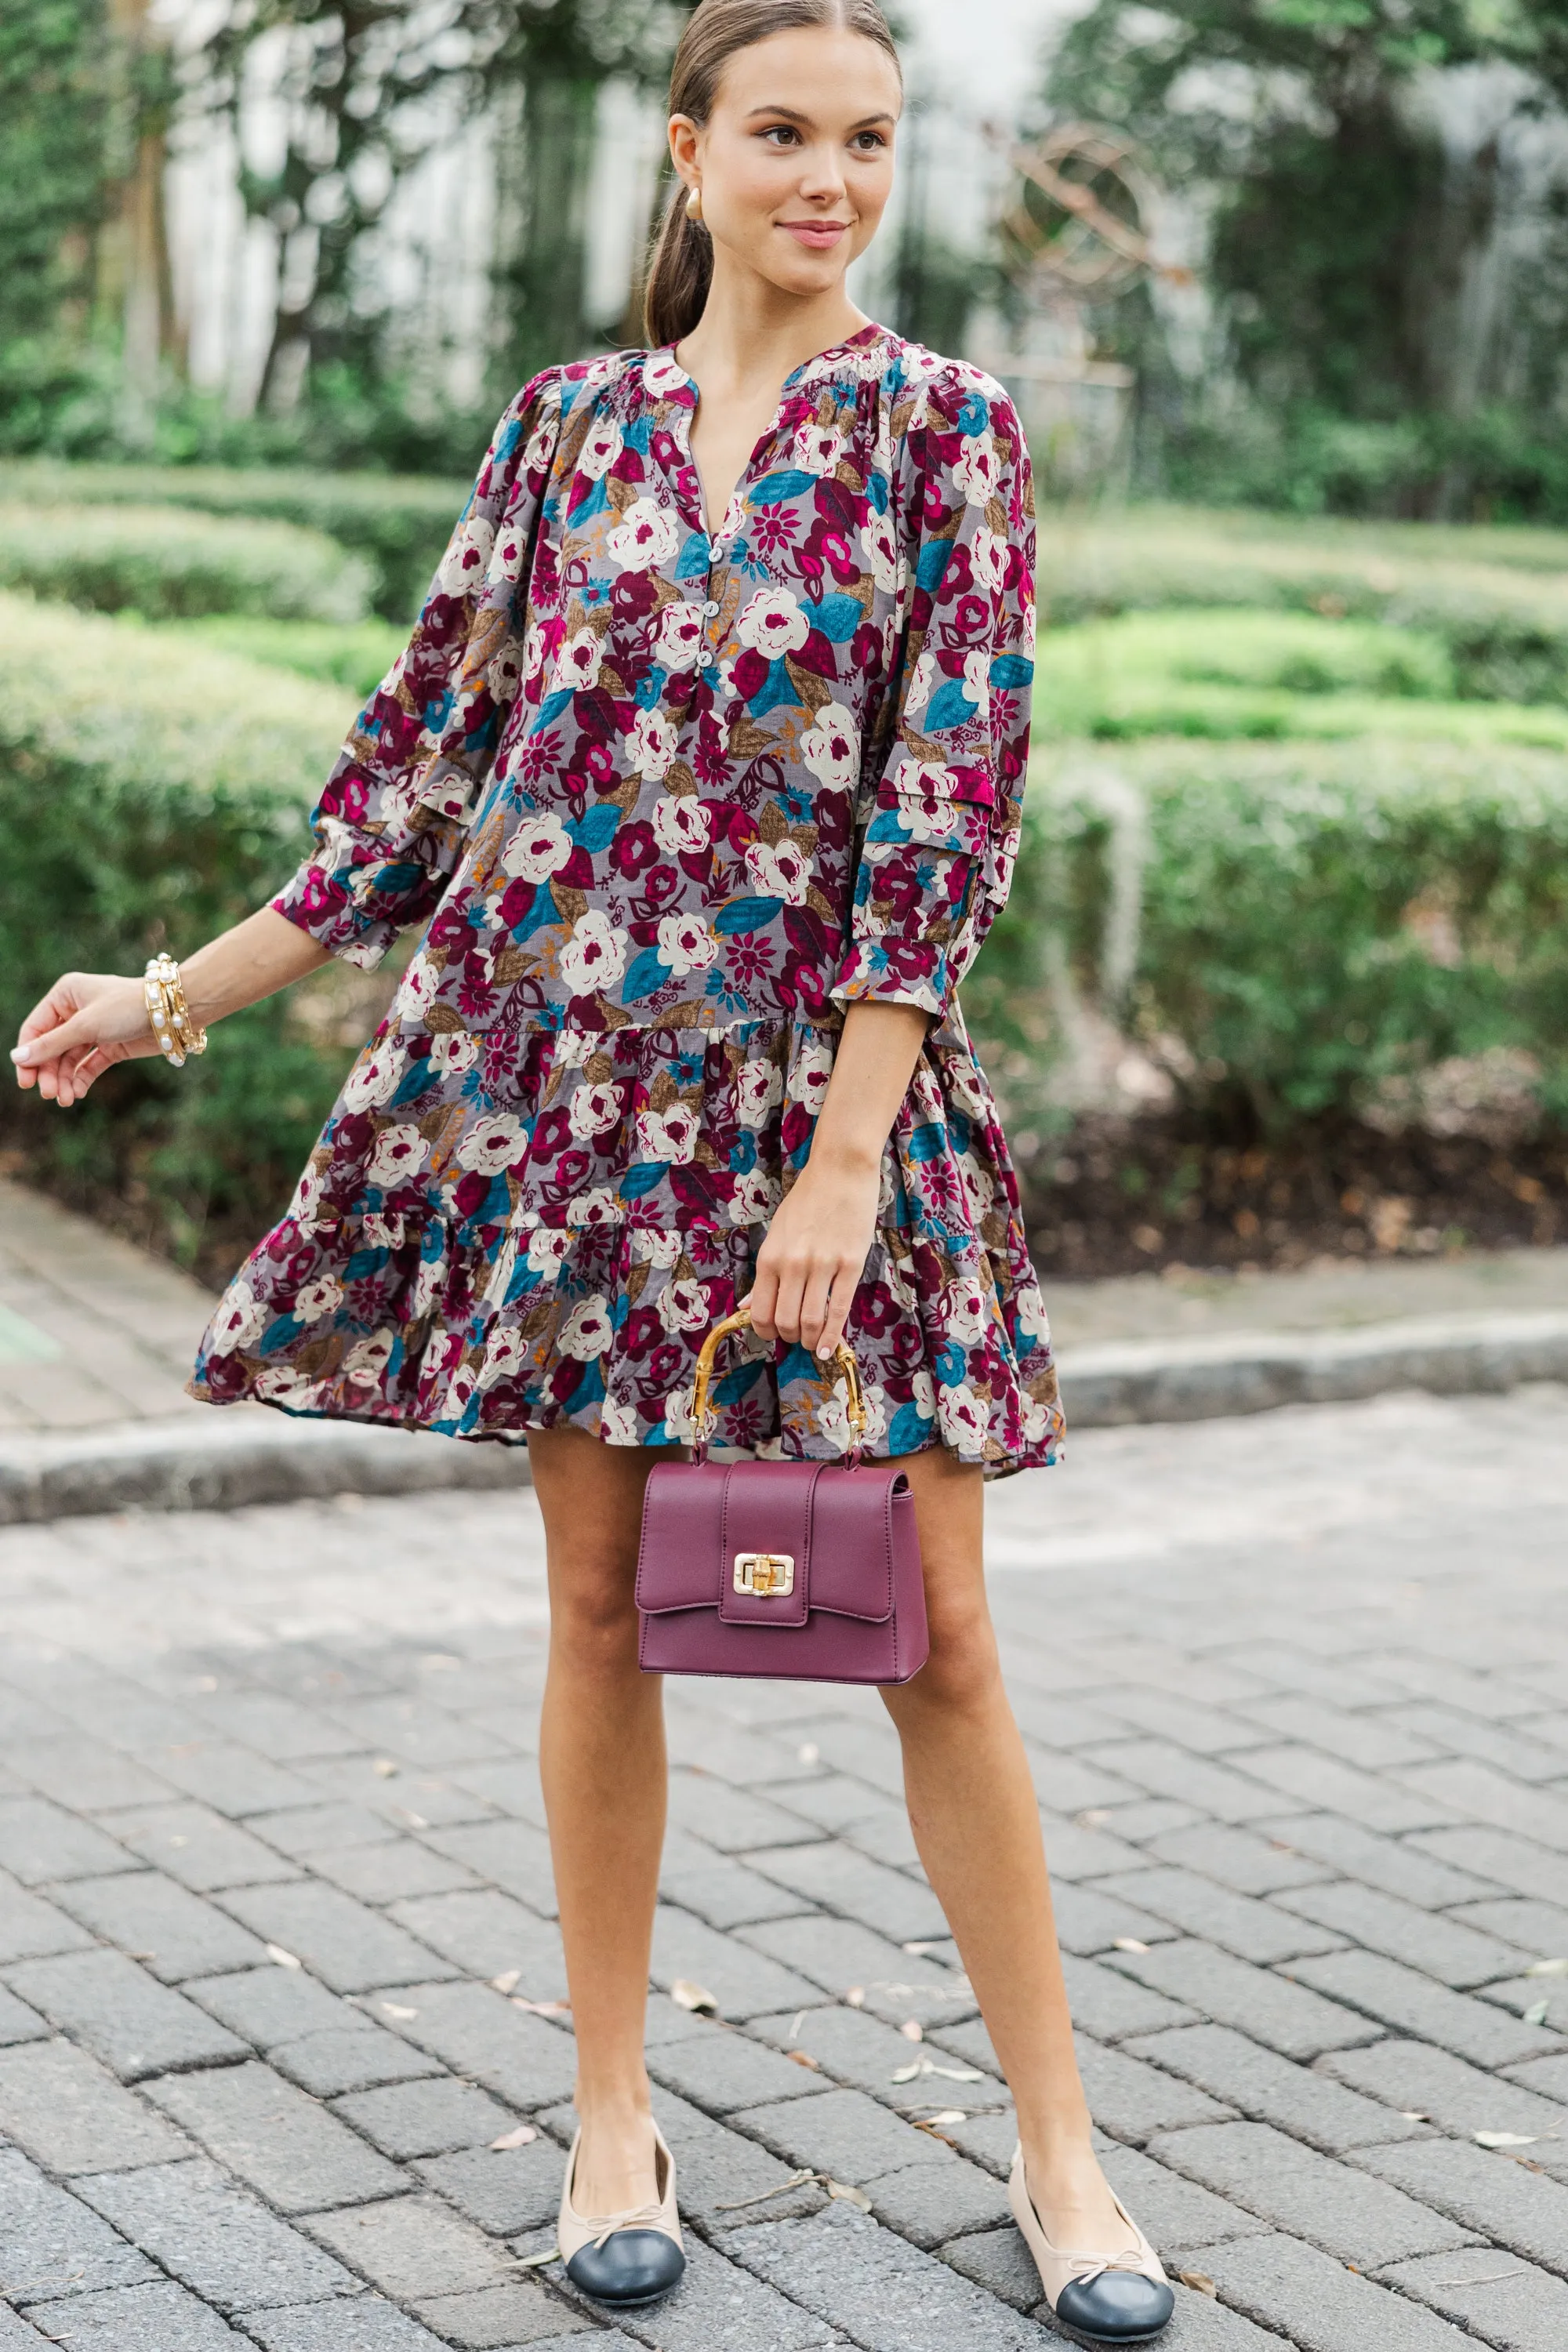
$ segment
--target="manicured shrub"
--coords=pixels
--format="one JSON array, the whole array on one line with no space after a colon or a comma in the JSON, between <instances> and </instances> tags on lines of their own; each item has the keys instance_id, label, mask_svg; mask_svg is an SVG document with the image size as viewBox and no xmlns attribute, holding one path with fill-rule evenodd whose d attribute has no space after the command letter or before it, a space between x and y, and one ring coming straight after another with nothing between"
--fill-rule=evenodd
<instances>
[{"instance_id":1,"label":"manicured shrub","mask_svg":"<svg viewBox=\"0 0 1568 2352\"><path fill-rule=\"evenodd\" d=\"M408 627L373 616L347 625L222 614L173 625L191 642L197 642L327 683L342 686L362 701L368 699L408 640Z\"/></svg>"},{"instance_id":2,"label":"manicured shrub","mask_svg":"<svg viewBox=\"0 0 1568 2352\"><path fill-rule=\"evenodd\" d=\"M0 505L0 590L19 589L105 613L132 609L152 618L181 618L216 613L348 623L358 620L367 608L370 574L364 563L322 532L273 520L228 520L159 508Z\"/></svg>"},{"instance_id":3,"label":"manicured shrub","mask_svg":"<svg viewBox=\"0 0 1568 2352\"><path fill-rule=\"evenodd\" d=\"M180 955L265 901L308 846L307 813L353 714L352 698L334 689L165 635L20 599L0 597L0 823L13 853L0 866L0 1028L9 1044L22 1017L63 968L139 973L147 955L164 944ZM206 1056L178 1072L149 1060L108 1074L84 1104L62 1113L7 1087L3 1131L31 1168L86 1202L144 1188L163 1204L148 1229L193 1261L214 1222L259 1233L279 1211L347 1066L346 1049L316 1042L279 997L224 1024Z\"/></svg>"},{"instance_id":4,"label":"manicured shrub","mask_svg":"<svg viewBox=\"0 0 1568 2352\"><path fill-rule=\"evenodd\" d=\"M412 620L472 487L469 478L314 472L300 469L74 465L25 462L0 465L0 499L31 503L82 504L100 509L155 504L226 517L277 520L326 534L362 557L370 567L374 611L395 621Z\"/></svg>"},{"instance_id":5,"label":"manicured shrub","mask_svg":"<svg viewBox=\"0 0 1568 2352\"><path fill-rule=\"evenodd\" d=\"M977 977L979 1025L1006 1041L1008 1003L1044 1003L1065 968L1080 1001L1097 1002L1155 1047L1189 1100L1234 1123L1238 1111L1275 1133L1322 1113L1358 1113L1387 1079L1501 1045L1535 1056L1545 1109L1568 1120L1568 764L1551 752L1370 739L1351 742L1214 743L1161 740L1120 746L1110 755L1087 746L1045 747L1035 762L1018 885Z\"/></svg>"}]
</instances>

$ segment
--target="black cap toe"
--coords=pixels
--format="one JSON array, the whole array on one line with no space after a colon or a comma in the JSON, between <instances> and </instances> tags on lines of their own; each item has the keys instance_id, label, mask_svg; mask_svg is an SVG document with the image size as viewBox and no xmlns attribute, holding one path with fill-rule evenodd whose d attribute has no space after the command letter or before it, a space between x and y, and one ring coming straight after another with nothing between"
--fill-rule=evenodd
<instances>
[{"instance_id":1,"label":"black cap toe","mask_svg":"<svg viewBox=\"0 0 1568 2352\"><path fill-rule=\"evenodd\" d=\"M654 2230L624 2230L610 2236L602 2246L590 2243L581 2248L566 2266L568 2279L586 2297L606 2305L632 2305L650 2302L668 2292L679 2282L686 2266L686 2256L671 2237Z\"/></svg>"},{"instance_id":2,"label":"black cap toe","mask_svg":"<svg viewBox=\"0 0 1568 2352\"><path fill-rule=\"evenodd\" d=\"M1056 2316L1081 2335L1110 2345L1138 2343L1156 2336L1169 2322L1174 2311L1174 2294L1168 2283L1127 2271L1106 2271L1089 2281L1071 2281L1057 2299Z\"/></svg>"}]
</instances>

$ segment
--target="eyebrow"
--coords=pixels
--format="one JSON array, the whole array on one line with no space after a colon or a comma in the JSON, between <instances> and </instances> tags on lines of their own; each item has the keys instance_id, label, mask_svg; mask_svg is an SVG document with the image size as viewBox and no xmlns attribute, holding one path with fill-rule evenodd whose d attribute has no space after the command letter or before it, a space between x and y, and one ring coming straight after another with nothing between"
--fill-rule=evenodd
<instances>
[{"instance_id":1,"label":"eyebrow","mask_svg":"<svg viewBox=\"0 0 1568 2352\"><path fill-rule=\"evenodd\" d=\"M812 117L784 105L759 105L751 110L748 120L763 115L782 118L793 123L811 127ZM897 117L886 110L866 116L848 127L852 131L885 123L896 124Z\"/></svg>"}]
</instances>

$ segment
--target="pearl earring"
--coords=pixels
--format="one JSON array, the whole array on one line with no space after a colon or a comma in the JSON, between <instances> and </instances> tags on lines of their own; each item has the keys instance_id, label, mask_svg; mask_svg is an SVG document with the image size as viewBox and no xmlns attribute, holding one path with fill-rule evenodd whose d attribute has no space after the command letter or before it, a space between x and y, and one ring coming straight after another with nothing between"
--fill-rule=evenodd
<instances>
[{"instance_id":1,"label":"pearl earring","mask_svg":"<svg viewBox=\"0 0 1568 2352\"><path fill-rule=\"evenodd\" d=\"M700 187L693 186L689 192L685 209L688 219L694 224L700 224L703 219L702 200Z\"/></svg>"}]
</instances>

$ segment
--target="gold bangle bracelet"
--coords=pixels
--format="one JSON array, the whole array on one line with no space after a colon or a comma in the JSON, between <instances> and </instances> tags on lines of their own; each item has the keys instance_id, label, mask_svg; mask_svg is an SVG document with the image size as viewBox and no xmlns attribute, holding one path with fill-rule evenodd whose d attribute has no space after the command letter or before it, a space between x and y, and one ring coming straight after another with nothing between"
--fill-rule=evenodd
<instances>
[{"instance_id":1,"label":"gold bangle bracelet","mask_svg":"<svg viewBox=\"0 0 1568 2352\"><path fill-rule=\"evenodd\" d=\"M174 1067L182 1067L188 1057L205 1051L208 1043L206 1030L197 1028L189 1011L177 962L164 952L148 961L143 976L144 999L154 1038L165 1059Z\"/></svg>"}]
</instances>

